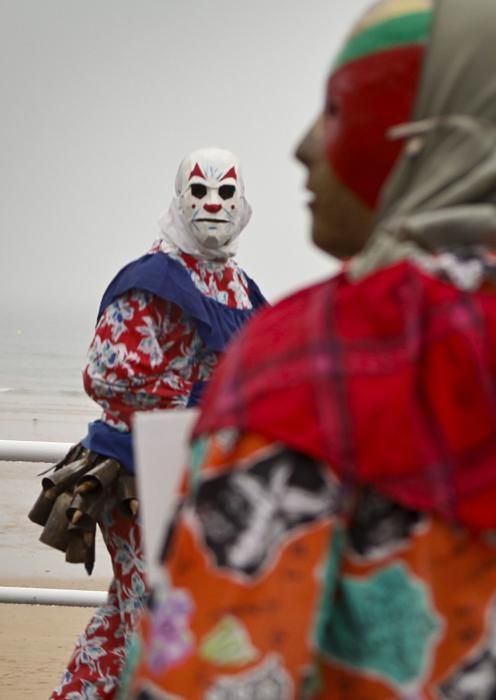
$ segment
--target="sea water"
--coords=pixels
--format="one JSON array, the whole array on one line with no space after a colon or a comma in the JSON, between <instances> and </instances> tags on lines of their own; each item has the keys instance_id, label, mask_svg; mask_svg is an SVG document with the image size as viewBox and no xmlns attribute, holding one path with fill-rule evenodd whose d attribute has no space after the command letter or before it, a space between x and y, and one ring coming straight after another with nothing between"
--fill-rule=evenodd
<instances>
[{"instance_id":1,"label":"sea water","mask_svg":"<svg viewBox=\"0 0 496 700\"><path fill-rule=\"evenodd\" d=\"M86 396L83 389L81 372L91 334L91 324L74 323L74 319L60 315L57 319L40 317L26 319L21 313L3 321L0 331L0 439L50 441L75 443L85 435L88 423L99 416L99 407ZM38 542L41 528L28 520L27 514L40 489L40 480L37 474L49 465L17 462L0 462L1 475L0 490L0 574L4 581L25 581L25 585L40 585L51 587L51 581L62 578L83 586L86 578L82 565L67 564L62 553ZM110 574L109 558L100 540L97 547L97 560L94 576L107 578Z\"/></svg>"},{"instance_id":2,"label":"sea water","mask_svg":"<svg viewBox=\"0 0 496 700\"><path fill-rule=\"evenodd\" d=\"M17 327L11 323L0 332L0 439L56 441L65 442L77 441L85 432L87 423L99 415L99 407L85 395L82 384L82 368L84 364L88 342L84 332L66 334L63 328L57 329L51 326L44 329L28 324L19 323Z\"/></svg>"}]
</instances>

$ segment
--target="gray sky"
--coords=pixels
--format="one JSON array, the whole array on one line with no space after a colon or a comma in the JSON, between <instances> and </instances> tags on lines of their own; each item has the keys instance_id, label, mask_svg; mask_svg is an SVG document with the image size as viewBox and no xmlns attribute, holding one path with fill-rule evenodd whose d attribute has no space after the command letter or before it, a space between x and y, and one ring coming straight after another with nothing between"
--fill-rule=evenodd
<instances>
[{"instance_id":1,"label":"gray sky","mask_svg":"<svg viewBox=\"0 0 496 700\"><path fill-rule=\"evenodd\" d=\"M313 249L309 241L303 170L291 157L296 143L321 106L326 73L348 27L370 0L89 0L0 0L0 82L1 98L0 137L0 184L3 197L0 212L0 309L4 318L15 312L22 326L25 311L35 312L39 319L72 311L74 329L92 324L100 296L109 280L122 265L145 252L157 234L157 216L170 202L176 169L182 157L195 148L214 144L237 152L243 163L247 196L254 210L253 218L240 240L239 260L271 299L326 275L333 262Z\"/></svg>"}]
</instances>

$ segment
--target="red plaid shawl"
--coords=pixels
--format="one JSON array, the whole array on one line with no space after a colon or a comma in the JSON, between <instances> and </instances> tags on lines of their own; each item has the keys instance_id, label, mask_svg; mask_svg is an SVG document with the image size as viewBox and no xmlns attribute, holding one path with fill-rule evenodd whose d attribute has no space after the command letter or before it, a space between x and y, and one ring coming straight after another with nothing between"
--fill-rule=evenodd
<instances>
[{"instance_id":1,"label":"red plaid shawl","mask_svg":"<svg viewBox=\"0 0 496 700\"><path fill-rule=\"evenodd\" d=\"M496 528L496 295L490 292L467 293L424 273L411 263L403 262L373 274L359 283L352 284L343 275L297 293L258 315L231 345L204 399L202 414L195 429L195 436L229 426L254 431L328 463L344 482L368 484L407 507L434 512L475 529Z\"/></svg>"}]
</instances>

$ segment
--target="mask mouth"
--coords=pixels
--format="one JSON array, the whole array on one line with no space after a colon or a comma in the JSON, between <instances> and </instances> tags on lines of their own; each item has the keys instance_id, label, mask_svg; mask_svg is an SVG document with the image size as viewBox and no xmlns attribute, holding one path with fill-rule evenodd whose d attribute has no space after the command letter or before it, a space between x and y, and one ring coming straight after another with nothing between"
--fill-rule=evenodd
<instances>
[{"instance_id":1,"label":"mask mouth","mask_svg":"<svg viewBox=\"0 0 496 700\"><path fill-rule=\"evenodd\" d=\"M231 237L227 238L227 240L219 240L219 238L215 236L207 236L203 243L207 248L214 250L224 246L230 243Z\"/></svg>"},{"instance_id":2,"label":"mask mouth","mask_svg":"<svg viewBox=\"0 0 496 700\"><path fill-rule=\"evenodd\" d=\"M194 223L206 222L209 223L230 223L229 221L221 219L209 218L195 218Z\"/></svg>"}]
</instances>

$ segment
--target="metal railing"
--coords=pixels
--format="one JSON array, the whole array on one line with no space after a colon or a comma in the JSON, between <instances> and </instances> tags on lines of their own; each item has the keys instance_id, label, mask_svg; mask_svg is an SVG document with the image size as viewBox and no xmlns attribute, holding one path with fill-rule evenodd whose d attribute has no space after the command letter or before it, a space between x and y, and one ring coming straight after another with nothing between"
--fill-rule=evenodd
<instances>
[{"instance_id":1,"label":"metal railing","mask_svg":"<svg viewBox=\"0 0 496 700\"><path fill-rule=\"evenodd\" d=\"M101 591L92 591L40 588L18 587L0 587L0 603L19 604L54 605L86 607L97 607L105 603L108 594ZM57 462L66 454L71 447L71 443L8 440L0 440L0 461L40 462L44 463Z\"/></svg>"},{"instance_id":2,"label":"metal railing","mask_svg":"<svg viewBox=\"0 0 496 700\"><path fill-rule=\"evenodd\" d=\"M71 446L71 443L46 442L32 441L4 440L0 440L0 461L46 462L46 463L59 461L67 453Z\"/></svg>"},{"instance_id":3,"label":"metal railing","mask_svg":"<svg viewBox=\"0 0 496 700\"><path fill-rule=\"evenodd\" d=\"M50 605L84 607L98 607L106 602L107 596L107 592L63 589L40 588L18 587L0 587L0 603L14 604Z\"/></svg>"}]
</instances>

